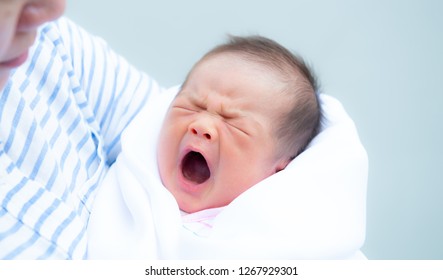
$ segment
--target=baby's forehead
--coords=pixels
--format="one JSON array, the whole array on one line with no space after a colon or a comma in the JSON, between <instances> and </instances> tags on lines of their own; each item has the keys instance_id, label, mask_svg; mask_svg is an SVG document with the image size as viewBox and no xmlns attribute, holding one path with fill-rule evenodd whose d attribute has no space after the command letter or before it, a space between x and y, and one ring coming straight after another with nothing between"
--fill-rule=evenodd
<instances>
[{"instance_id":1,"label":"baby's forehead","mask_svg":"<svg viewBox=\"0 0 443 280\"><path fill-rule=\"evenodd\" d=\"M197 64L198 65L204 64L216 61L217 62L223 61L224 62L231 62L231 63L248 67L259 68L268 68L269 71L271 66L271 62L266 60L265 58L261 58L256 56L250 55L243 53L231 51L224 51L219 53L209 54L203 57Z\"/></svg>"},{"instance_id":2,"label":"baby's forehead","mask_svg":"<svg viewBox=\"0 0 443 280\"><path fill-rule=\"evenodd\" d=\"M252 54L228 51L212 54L211 54L202 58L199 64L214 62L215 66L219 61L230 62L238 67L243 67L258 71L260 72L269 79L273 79L277 83L285 84L291 86L293 86L305 79L299 68L287 61L276 59L272 59L272 57L266 55L262 56Z\"/></svg>"},{"instance_id":3,"label":"baby's forehead","mask_svg":"<svg viewBox=\"0 0 443 280\"><path fill-rule=\"evenodd\" d=\"M291 103L291 97L287 94L291 78L285 77L277 67L263 60L250 56L234 52L229 52L224 52L211 54L204 57L198 62L190 72L183 86L193 89L197 85L201 85L210 75L211 81L217 80L217 84L223 84L223 89L229 89L226 91L236 91L239 79L243 81L242 85L246 88L250 90L248 94L254 95L256 89L266 89L271 97L266 99L260 98L253 99L251 102L258 104L262 103L266 106L273 107L269 102L276 103L280 103L286 104ZM222 71L214 70L222 68Z\"/></svg>"},{"instance_id":4,"label":"baby's forehead","mask_svg":"<svg viewBox=\"0 0 443 280\"><path fill-rule=\"evenodd\" d=\"M277 84L281 84L285 83L289 80L296 78L295 76L289 77L298 73L288 73L291 71L284 71L285 66L279 65L275 62L269 61L267 59L245 54L234 52L225 51L220 53L211 54L204 56L201 60L197 62L188 74L186 81L191 79L200 78L202 73L213 71L221 68L221 65L228 66L223 69L227 76L232 72L242 69L244 71L235 72L241 75L248 76L252 73L256 75L256 79L261 79L265 78ZM200 75L193 75L197 72ZM223 79L223 75L218 78Z\"/></svg>"}]
</instances>

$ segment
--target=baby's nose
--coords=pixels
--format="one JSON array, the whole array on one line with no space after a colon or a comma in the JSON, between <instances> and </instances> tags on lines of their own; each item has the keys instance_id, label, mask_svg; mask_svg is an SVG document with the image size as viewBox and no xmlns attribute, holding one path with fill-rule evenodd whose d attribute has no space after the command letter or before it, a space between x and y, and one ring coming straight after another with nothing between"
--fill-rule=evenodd
<instances>
[{"instance_id":1,"label":"baby's nose","mask_svg":"<svg viewBox=\"0 0 443 280\"><path fill-rule=\"evenodd\" d=\"M208 132L202 132L200 129L200 133L197 129L193 128L191 128L191 133L197 136L201 136L200 135L207 139L207 140L211 140L212 138L211 134Z\"/></svg>"},{"instance_id":2,"label":"baby's nose","mask_svg":"<svg viewBox=\"0 0 443 280\"><path fill-rule=\"evenodd\" d=\"M209 120L205 119L201 120L196 121L190 125L189 130L190 133L198 137L201 137L207 140L212 141L216 140L217 136L217 133L215 128L213 124Z\"/></svg>"}]
</instances>

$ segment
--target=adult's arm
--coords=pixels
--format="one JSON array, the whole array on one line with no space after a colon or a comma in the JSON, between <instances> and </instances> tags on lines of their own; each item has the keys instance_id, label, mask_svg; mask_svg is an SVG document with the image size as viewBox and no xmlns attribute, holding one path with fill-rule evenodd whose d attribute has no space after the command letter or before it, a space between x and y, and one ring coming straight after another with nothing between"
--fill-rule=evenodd
<instances>
[{"instance_id":1,"label":"adult's arm","mask_svg":"<svg viewBox=\"0 0 443 280\"><path fill-rule=\"evenodd\" d=\"M138 71L111 50L104 41L89 34L65 17L42 27L30 52L28 61L14 72L0 94L0 258L5 259L69 259L85 258L87 248L86 229L95 196L108 165L114 161L120 147L120 134L128 123L153 93L160 91L158 85L148 76Z\"/></svg>"}]
</instances>

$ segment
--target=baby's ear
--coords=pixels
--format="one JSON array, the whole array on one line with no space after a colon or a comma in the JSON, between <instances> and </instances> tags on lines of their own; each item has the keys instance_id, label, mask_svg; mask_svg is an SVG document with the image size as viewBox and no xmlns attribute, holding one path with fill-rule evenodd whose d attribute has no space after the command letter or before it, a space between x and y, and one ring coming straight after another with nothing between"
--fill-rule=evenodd
<instances>
[{"instance_id":1,"label":"baby's ear","mask_svg":"<svg viewBox=\"0 0 443 280\"><path fill-rule=\"evenodd\" d=\"M275 173L276 173L286 168L286 166L290 163L292 159L291 158L287 159L289 158L282 158L277 164L275 169Z\"/></svg>"}]
</instances>

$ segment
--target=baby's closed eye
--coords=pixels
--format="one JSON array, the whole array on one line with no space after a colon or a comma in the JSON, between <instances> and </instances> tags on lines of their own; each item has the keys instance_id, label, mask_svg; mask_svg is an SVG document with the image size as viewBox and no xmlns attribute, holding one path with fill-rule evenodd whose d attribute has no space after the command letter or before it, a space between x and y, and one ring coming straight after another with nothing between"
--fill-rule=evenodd
<instances>
[{"instance_id":1,"label":"baby's closed eye","mask_svg":"<svg viewBox=\"0 0 443 280\"><path fill-rule=\"evenodd\" d=\"M248 136L251 136L249 132L246 128L246 124L242 121L237 119L224 119L225 123L232 128Z\"/></svg>"}]
</instances>

